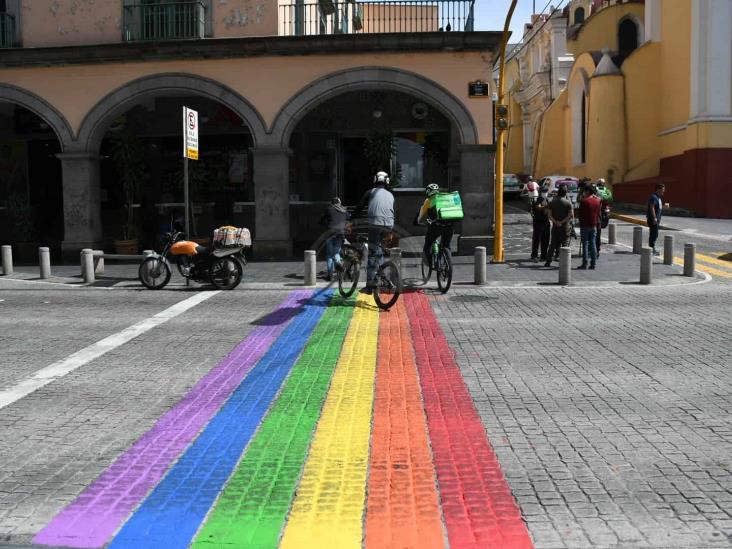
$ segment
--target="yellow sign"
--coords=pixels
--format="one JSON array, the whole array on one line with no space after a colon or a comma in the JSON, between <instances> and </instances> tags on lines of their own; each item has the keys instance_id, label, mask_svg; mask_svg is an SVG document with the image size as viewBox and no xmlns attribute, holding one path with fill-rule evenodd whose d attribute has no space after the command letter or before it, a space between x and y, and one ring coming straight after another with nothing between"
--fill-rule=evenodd
<instances>
[{"instance_id":1,"label":"yellow sign","mask_svg":"<svg viewBox=\"0 0 732 549\"><path fill-rule=\"evenodd\" d=\"M198 160L198 151L194 149L187 149L185 157L186 157L193 160Z\"/></svg>"}]
</instances>

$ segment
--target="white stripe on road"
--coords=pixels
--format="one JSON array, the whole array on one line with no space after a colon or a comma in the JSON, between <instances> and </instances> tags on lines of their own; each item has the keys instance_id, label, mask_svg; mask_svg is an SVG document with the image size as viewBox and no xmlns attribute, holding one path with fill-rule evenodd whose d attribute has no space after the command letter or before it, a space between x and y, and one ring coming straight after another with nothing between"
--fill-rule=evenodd
<instances>
[{"instance_id":1,"label":"white stripe on road","mask_svg":"<svg viewBox=\"0 0 732 549\"><path fill-rule=\"evenodd\" d=\"M198 293L174 305L151 317L141 321L119 332L101 340L73 354L42 369L9 389L0 392L0 410L37 390L146 332L181 314L219 293L221 291L211 291Z\"/></svg>"}]
</instances>

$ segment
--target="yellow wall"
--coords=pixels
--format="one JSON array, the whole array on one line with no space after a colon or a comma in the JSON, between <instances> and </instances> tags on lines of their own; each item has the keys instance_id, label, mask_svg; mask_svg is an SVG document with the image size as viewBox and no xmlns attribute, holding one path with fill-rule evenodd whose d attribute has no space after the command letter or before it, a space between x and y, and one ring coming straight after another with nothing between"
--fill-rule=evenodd
<instances>
[{"instance_id":1,"label":"yellow wall","mask_svg":"<svg viewBox=\"0 0 732 549\"><path fill-rule=\"evenodd\" d=\"M622 179L628 181L652 177L659 174L661 152L660 141L657 135L660 130L661 107L659 101L661 94L661 85L659 63L661 45L657 43L646 43L628 57L623 64L627 122L627 131L628 171Z\"/></svg>"},{"instance_id":2,"label":"yellow wall","mask_svg":"<svg viewBox=\"0 0 732 549\"><path fill-rule=\"evenodd\" d=\"M589 107L586 173L594 179L601 177L612 183L621 181L626 171L627 162L625 116L625 104L623 76L619 74L615 75L594 76L590 81Z\"/></svg>"},{"instance_id":3,"label":"yellow wall","mask_svg":"<svg viewBox=\"0 0 732 549\"><path fill-rule=\"evenodd\" d=\"M691 7L691 0L675 0L671 2L663 2L662 20L661 25L660 79L664 87L660 95L661 109L660 130L666 130L686 123L690 116L690 103ZM683 153L683 149L678 151L667 150L665 155ZM669 144L673 144L673 140L665 139Z\"/></svg>"},{"instance_id":4,"label":"yellow wall","mask_svg":"<svg viewBox=\"0 0 732 549\"><path fill-rule=\"evenodd\" d=\"M535 165L533 169L533 175L535 179L554 174L567 174L567 136L566 129L569 112L567 103L568 93L565 89L560 95L547 109L544 113L539 132L539 138Z\"/></svg>"},{"instance_id":5,"label":"yellow wall","mask_svg":"<svg viewBox=\"0 0 732 549\"><path fill-rule=\"evenodd\" d=\"M635 15L642 24L644 20L644 4L618 4L607 7L589 17L582 26L574 39L567 41L567 49L576 56L584 52L593 51L599 51L607 47L614 51L618 50L618 24L623 17L629 14ZM677 1L670 2L667 0L664 4L664 10L666 5Z\"/></svg>"},{"instance_id":6,"label":"yellow wall","mask_svg":"<svg viewBox=\"0 0 732 549\"><path fill-rule=\"evenodd\" d=\"M231 88L247 99L259 112L267 125L271 125L277 113L295 94L315 80L334 72L350 68L382 66L401 69L422 75L446 89L462 102L471 114L479 133L479 143L492 144L492 102L488 99L469 99L467 82L475 80L491 81L491 63L482 52L446 52L441 53L390 53L363 55L354 54L330 55L252 57L248 58L125 63L48 67L0 69L0 80L29 91L43 98L65 116L76 133L84 117L94 105L111 92L140 77L164 73L182 73L204 76Z\"/></svg>"}]
</instances>

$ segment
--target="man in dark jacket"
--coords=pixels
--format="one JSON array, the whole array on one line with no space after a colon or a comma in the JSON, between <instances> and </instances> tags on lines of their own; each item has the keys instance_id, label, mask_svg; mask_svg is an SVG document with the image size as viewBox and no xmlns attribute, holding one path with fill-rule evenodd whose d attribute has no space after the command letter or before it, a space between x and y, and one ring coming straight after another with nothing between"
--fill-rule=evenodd
<instances>
[{"instance_id":1,"label":"man in dark jacket","mask_svg":"<svg viewBox=\"0 0 732 549\"><path fill-rule=\"evenodd\" d=\"M548 205L545 196L539 196L531 206L533 215L533 229L532 238L531 259L536 262L540 259L546 262L550 236L551 227L547 210Z\"/></svg>"},{"instance_id":2,"label":"man in dark jacket","mask_svg":"<svg viewBox=\"0 0 732 549\"><path fill-rule=\"evenodd\" d=\"M327 269L326 280L328 281L332 280L334 268L339 268L341 263L340 251L343 244L346 226L349 215L347 211L341 204L340 198L334 197L321 218L320 223L327 228L326 240L324 246L326 258L326 265Z\"/></svg>"},{"instance_id":3,"label":"man in dark jacket","mask_svg":"<svg viewBox=\"0 0 732 549\"><path fill-rule=\"evenodd\" d=\"M549 204L547 208L548 216L551 222L551 241L544 266L549 267L554 256L559 253L559 247L568 247L572 228L572 222L574 218L573 206L571 201L567 197L567 189L566 185L559 185L557 196Z\"/></svg>"}]
</instances>

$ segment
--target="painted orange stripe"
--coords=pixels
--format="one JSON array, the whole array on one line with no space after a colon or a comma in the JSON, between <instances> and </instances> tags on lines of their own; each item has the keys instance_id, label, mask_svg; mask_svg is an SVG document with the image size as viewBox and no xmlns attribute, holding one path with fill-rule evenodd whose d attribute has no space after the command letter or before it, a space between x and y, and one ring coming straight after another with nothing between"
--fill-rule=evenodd
<instances>
[{"instance_id":1,"label":"painted orange stripe","mask_svg":"<svg viewBox=\"0 0 732 549\"><path fill-rule=\"evenodd\" d=\"M407 313L402 299L388 314L380 314L379 338L368 495L365 545L367 549L400 549L404 548L439 549L445 547L434 469L429 444Z\"/></svg>"}]
</instances>

